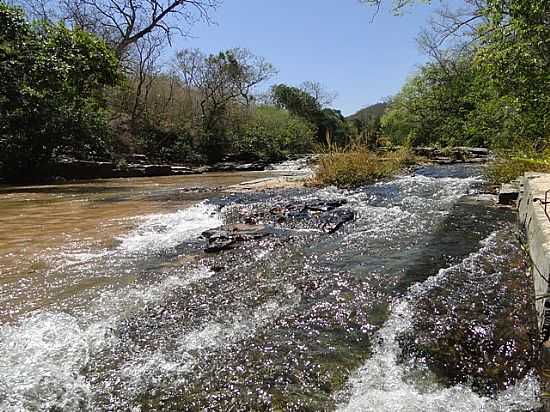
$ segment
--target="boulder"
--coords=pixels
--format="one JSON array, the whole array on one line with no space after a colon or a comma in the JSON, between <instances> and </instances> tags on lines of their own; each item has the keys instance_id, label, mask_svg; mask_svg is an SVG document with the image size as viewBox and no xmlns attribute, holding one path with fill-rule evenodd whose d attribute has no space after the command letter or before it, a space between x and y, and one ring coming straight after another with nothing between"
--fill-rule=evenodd
<instances>
[{"instance_id":1,"label":"boulder","mask_svg":"<svg viewBox=\"0 0 550 412\"><path fill-rule=\"evenodd\" d=\"M503 184L499 190L498 199L498 203L502 205L514 205L517 200L519 196L519 186L513 184Z\"/></svg>"},{"instance_id":2,"label":"boulder","mask_svg":"<svg viewBox=\"0 0 550 412\"><path fill-rule=\"evenodd\" d=\"M236 243L260 239L270 235L273 233L270 227L263 225L239 224L234 224L232 225L227 225L217 228L208 230L202 233L202 236L207 239L208 243L207 247L205 249L206 252L217 252L229 249L234 247Z\"/></svg>"}]
</instances>

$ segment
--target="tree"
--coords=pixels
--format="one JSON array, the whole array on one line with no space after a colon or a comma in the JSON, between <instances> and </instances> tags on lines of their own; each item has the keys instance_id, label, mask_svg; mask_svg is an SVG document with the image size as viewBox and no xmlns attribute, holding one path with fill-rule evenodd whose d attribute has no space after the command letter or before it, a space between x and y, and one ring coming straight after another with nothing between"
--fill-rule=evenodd
<instances>
[{"instance_id":1,"label":"tree","mask_svg":"<svg viewBox=\"0 0 550 412\"><path fill-rule=\"evenodd\" d=\"M273 66L263 58L256 56L246 49L236 49L224 51L216 55L206 55L199 50L185 49L176 54L176 63L184 83L190 90L196 90L199 96L203 127L206 134L206 144L212 161L224 152L220 149L224 146L225 124L231 105L249 105L253 99L253 92L258 85L272 77L276 72Z\"/></svg>"},{"instance_id":2,"label":"tree","mask_svg":"<svg viewBox=\"0 0 550 412\"><path fill-rule=\"evenodd\" d=\"M103 41L88 33L78 30L70 30L61 24L53 25L45 23L32 25L27 22L21 10L0 4L0 143L2 147L0 154L0 174L12 178L39 173L56 155L65 154L89 158L105 153L109 131L103 112L102 88L115 84L119 80L117 70L118 63L113 53Z\"/></svg>"},{"instance_id":3,"label":"tree","mask_svg":"<svg viewBox=\"0 0 550 412\"><path fill-rule=\"evenodd\" d=\"M313 95L300 88L280 84L272 87L272 99L276 106L286 109L292 114L302 117L314 125L317 130L317 138L319 143L330 145L335 144L346 144L349 136L349 130L345 120L340 111L329 108L323 108L320 102L323 94ZM314 89L321 92L317 83L315 83ZM314 84L312 81L309 85Z\"/></svg>"},{"instance_id":4,"label":"tree","mask_svg":"<svg viewBox=\"0 0 550 412\"><path fill-rule=\"evenodd\" d=\"M78 28L95 34L102 38L115 49L118 58L125 58L129 48L145 37L152 35L157 37L161 35L170 43L173 34L188 35L190 27L199 20L210 22L210 12L219 5L221 0L56 0L26 0L25 3L41 18L45 18L50 21L60 19Z\"/></svg>"},{"instance_id":5,"label":"tree","mask_svg":"<svg viewBox=\"0 0 550 412\"><path fill-rule=\"evenodd\" d=\"M315 124L318 121L321 114L321 106L318 100L313 96L300 88L289 86L283 84L279 84L272 87L272 98L276 106L286 109L291 113L304 118Z\"/></svg>"},{"instance_id":6,"label":"tree","mask_svg":"<svg viewBox=\"0 0 550 412\"><path fill-rule=\"evenodd\" d=\"M512 110L517 121L515 125L516 133L532 145L537 150L544 150L550 142L550 115L547 110L550 105L550 3L545 0L488 0L485 12L489 22L480 29L484 36L482 44L476 56L476 61L508 107Z\"/></svg>"},{"instance_id":7,"label":"tree","mask_svg":"<svg viewBox=\"0 0 550 412\"><path fill-rule=\"evenodd\" d=\"M302 118L291 114L287 111L271 106L260 106L255 108L242 125L235 140L233 149L238 153L242 160L252 160L275 161L284 159L291 153L308 153L312 148L315 136L315 129L309 122Z\"/></svg>"},{"instance_id":8,"label":"tree","mask_svg":"<svg viewBox=\"0 0 550 412\"><path fill-rule=\"evenodd\" d=\"M458 55L454 59L452 64L442 65L436 62L423 66L417 74L409 79L398 95L391 101L389 111L382 117L382 125L385 133L391 137L395 144L411 143L415 145L437 144L442 146L465 145L487 146L489 142L488 136L480 132L476 125L476 114L481 102L485 101L491 98L493 92L489 87L482 88L483 78L479 72L472 64L472 56L466 57Z\"/></svg>"},{"instance_id":9,"label":"tree","mask_svg":"<svg viewBox=\"0 0 550 412\"><path fill-rule=\"evenodd\" d=\"M306 81L301 84L299 88L313 97L321 107L325 107L331 105L337 97L337 93L326 90L322 84L318 82L314 81Z\"/></svg>"},{"instance_id":10,"label":"tree","mask_svg":"<svg viewBox=\"0 0 550 412\"><path fill-rule=\"evenodd\" d=\"M522 147L520 149L542 151L550 144L550 116L547 109L550 105L550 2L543 0L464 0L462 7L453 10L447 7L440 10L428 29L420 37L420 45L432 59L402 90L394 100L390 111L383 120L384 131L399 141L408 138L419 144L434 142L445 144L482 144L500 147ZM412 1L399 1L396 5L401 6ZM374 0L365 2L380 4Z\"/></svg>"}]
</instances>

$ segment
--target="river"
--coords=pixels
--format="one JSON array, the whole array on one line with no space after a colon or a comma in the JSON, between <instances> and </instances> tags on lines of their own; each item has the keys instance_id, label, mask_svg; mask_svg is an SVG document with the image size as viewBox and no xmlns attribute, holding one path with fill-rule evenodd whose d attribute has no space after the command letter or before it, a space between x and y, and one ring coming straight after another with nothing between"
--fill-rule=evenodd
<instances>
[{"instance_id":1,"label":"river","mask_svg":"<svg viewBox=\"0 0 550 412\"><path fill-rule=\"evenodd\" d=\"M536 368L538 353L530 281L519 235L515 234L514 211L496 207L491 196L483 193L482 169L478 166L424 166L393 179L351 190L338 189L292 188L246 193L230 192L218 189L282 172L229 173L184 177L121 179L32 187L0 187L0 411L115 411L186 410L239 411L255 410L323 411L526 411L539 409L540 388ZM205 253L204 231L230 223L269 224L271 235L238 243L218 253ZM333 219L340 210L355 218L333 230L325 230L324 218Z\"/></svg>"}]
</instances>

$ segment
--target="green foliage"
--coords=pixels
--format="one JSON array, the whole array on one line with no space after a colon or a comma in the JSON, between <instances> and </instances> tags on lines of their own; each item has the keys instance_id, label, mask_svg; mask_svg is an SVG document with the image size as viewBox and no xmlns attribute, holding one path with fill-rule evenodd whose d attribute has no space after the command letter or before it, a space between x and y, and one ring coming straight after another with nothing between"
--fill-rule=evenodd
<instances>
[{"instance_id":1,"label":"green foliage","mask_svg":"<svg viewBox=\"0 0 550 412\"><path fill-rule=\"evenodd\" d=\"M182 163L199 164L204 162L204 158L198 149L188 129L175 127L163 127L147 121L140 124L139 128L136 132L140 150L144 154L150 159L163 163Z\"/></svg>"},{"instance_id":2,"label":"green foliage","mask_svg":"<svg viewBox=\"0 0 550 412\"><path fill-rule=\"evenodd\" d=\"M453 54L449 50L436 62L426 64L416 75L411 78L392 102L389 110L382 119L383 133L397 144L409 140L416 145L436 145L445 146L468 145L508 148L522 147L542 151L547 147L550 137L550 41L550 2L543 0L492 0L480 4L480 14L487 18L485 23L477 27L474 34L479 40L472 42L469 51Z\"/></svg>"},{"instance_id":3,"label":"green foliage","mask_svg":"<svg viewBox=\"0 0 550 412\"><path fill-rule=\"evenodd\" d=\"M401 144L408 140L414 145L422 145L435 144L442 146L456 146L463 145L486 146L488 137L480 133L478 129L473 126L472 119L475 115L478 101L489 98L490 90L482 89L476 68L472 66L471 56L461 56L451 63L444 66L438 63L427 64L413 77L406 84L401 91L393 100L388 111L382 118L382 125L384 133L391 137L393 144Z\"/></svg>"},{"instance_id":4,"label":"green foliage","mask_svg":"<svg viewBox=\"0 0 550 412\"><path fill-rule=\"evenodd\" d=\"M77 30L70 30L62 25L53 26L45 23L28 24L20 10L0 4L0 86L0 139L3 149L0 155L0 174L12 178L20 178L39 173L55 155L67 154L88 158L104 155L111 134L102 105L101 92L103 86L116 84L117 78L117 62L113 54L104 43L88 33Z\"/></svg>"},{"instance_id":5,"label":"green foliage","mask_svg":"<svg viewBox=\"0 0 550 412\"><path fill-rule=\"evenodd\" d=\"M486 171L486 175L491 183L496 184L506 183L516 179L529 171L535 172L550 173L550 153L547 151L543 153L536 153L531 151L528 153L522 152L522 149L517 149L507 152L501 152L496 160L490 163Z\"/></svg>"},{"instance_id":6,"label":"green foliage","mask_svg":"<svg viewBox=\"0 0 550 412\"><path fill-rule=\"evenodd\" d=\"M281 84L273 86L272 91L273 99L276 105L287 110L293 114L304 118L313 123L316 123L320 115L321 107L314 97L306 92L296 87L286 86L288 85Z\"/></svg>"},{"instance_id":7,"label":"green foliage","mask_svg":"<svg viewBox=\"0 0 550 412\"><path fill-rule=\"evenodd\" d=\"M506 104L515 119L513 125L516 134L522 136L522 140L528 140L537 150L542 150L547 146L550 135L550 114L547 109L550 105L550 23L548 19L550 12L550 2L543 0L489 0L485 12L490 22L479 29L485 36L485 43L477 52L476 61L502 99L506 99Z\"/></svg>"},{"instance_id":8,"label":"green foliage","mask_svg":"<svg viewBox=\"0 0 550 412\"><path fill-rule=\"evenodd\" d=\"M248 159L271 161L281 160L294 153L307 153L311 151L315 134L314 127L304 119L278 108L269 106L261 106L256 108L245 122L235 139L234 150L241 158Z\"/></svg>"},{"instance_id":9,"label":"green foliage","mask_svg":"<svg viewBox=\"0 0 550 412\"><path fill-rule=\"evenodd\" d=\"M337 144L342 146L348 144L350 133L349 126L340 111L329 108L323 108L315 97L299 88L289 86L282 84L273 86L271 93L272 99L278 107L286 109L292 114L303 118L315 126L317 130L317 139L318 143L330 145Z\"/></svg>"}]
</instances>

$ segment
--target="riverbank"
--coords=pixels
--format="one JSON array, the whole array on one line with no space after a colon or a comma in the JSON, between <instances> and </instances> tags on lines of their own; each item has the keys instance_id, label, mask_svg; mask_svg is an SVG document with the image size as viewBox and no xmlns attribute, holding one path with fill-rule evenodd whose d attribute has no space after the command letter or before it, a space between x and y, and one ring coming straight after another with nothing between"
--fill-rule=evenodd
<instances>
[{"instance_id":1,"label":"riverbank","mask_svg":"<svg viewBox=\"0 0 550 412\"><path fill-rule=\"evenodd\" d=\"M161 164L149 163L144 155L135 155L127 161L119 162L77 160L69 158L62 159L50 165L42 171L40 176L20 176L17 182L9 182L0 180L0 184L43 184L60 183L81 180L175 176L201 175L206 173L225 172L250 172L276 170L284 170L287 164L294 162L304 169L309 167L332 154L307 154L293 156L289 159L276 163L260 162L237 162L229 161L200 166ZM432 147L416 147L411 149L411 154L418 157L419 162L445 165L459 163L483 163L492 159L491 154L487 149L462 147L440 149ZM391 160L395 157L391 153L400 152L400 147L393 148L382 148L373 156L383 160ZM375 173L374 179L389 175L386 173ZM369 180L359 177L359 183L365 183ZM365 149L371 158L374 153ZM399 164L391 170L398 169L403 165ZM364 160L365 156L359 156L358 161ZM282 182L284 187L289 182ZM389 169L385 167L375 169ZM411 157L409 161L414 162ZM346 159L344 163L349 163Z\"/></svg>"}]
</instances>

